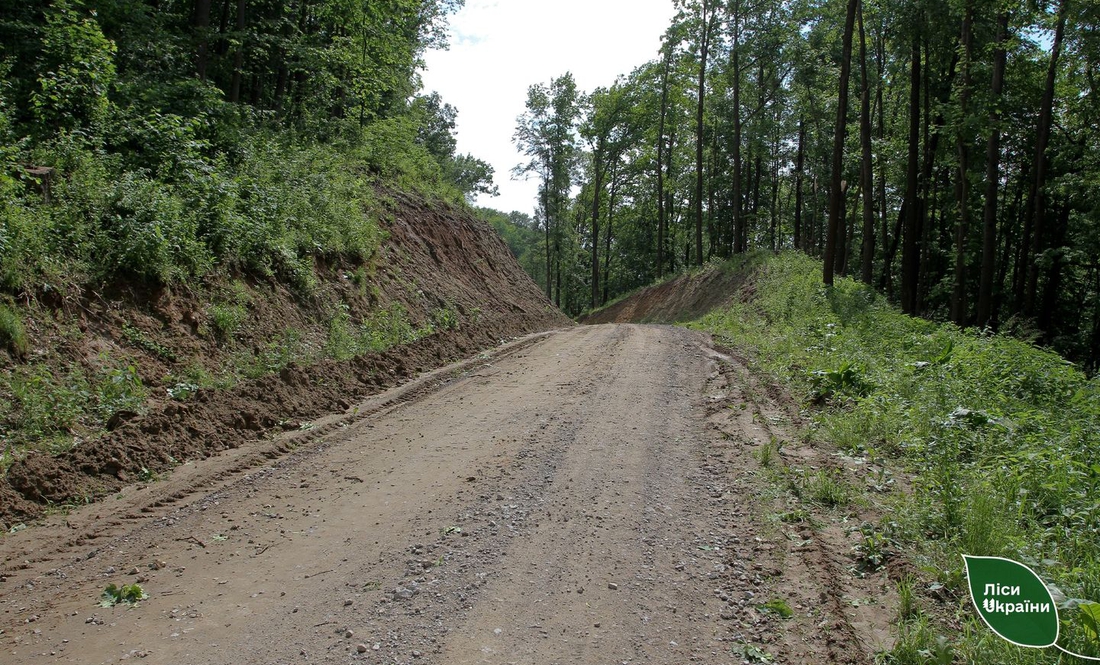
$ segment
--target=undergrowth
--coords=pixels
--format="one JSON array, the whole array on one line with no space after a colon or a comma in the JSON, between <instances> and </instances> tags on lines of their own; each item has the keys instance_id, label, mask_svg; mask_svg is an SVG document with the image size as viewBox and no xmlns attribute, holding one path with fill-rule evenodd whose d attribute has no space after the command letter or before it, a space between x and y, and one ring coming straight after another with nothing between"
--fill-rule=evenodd
<instances>
[{"instance_id":1,"label":"undergrowth","mask_svg":"<svg viewBox=\"0 0 1100 665\"><path fill-rule=\"evenodd\" d=\"M754 294L691 324L713 333L721 342L750 351L763 369L817 405L808 435L832 442L849 454L894 462L912 473L912 492L892 495L897 523L891 539L907 547L930 587L950 599L942 611L962 622L966 629L954 634L913 608L913 593L907 594L896 647L881 660L892 663L950 662L960 657L967 663L1053 663L1054 653L1016 648L993 635L973 616L961 554L1006 556L1028 564L1069 598L1100 599L1100 460L1096 457L1100 422L1100 379L1090 378L1061 357L1010 338L905 316L866 286L843 278L830 290L820 284L820 264L802 254L790 253L767 259L752 272L746 292ZM1100 655L1100 641L1090 638L1084 616L1071 601L1062 612L1064 645L1086 655ZM803 488L823 504L846 499L826 477L806 479Z\"/></svg>"}]
</instances>

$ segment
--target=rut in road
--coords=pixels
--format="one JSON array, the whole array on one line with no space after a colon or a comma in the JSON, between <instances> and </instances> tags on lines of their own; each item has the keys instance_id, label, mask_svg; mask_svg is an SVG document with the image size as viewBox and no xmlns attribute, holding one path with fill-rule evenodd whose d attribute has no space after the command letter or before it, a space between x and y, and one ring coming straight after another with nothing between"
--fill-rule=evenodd
<instances>
[{"instance_id":1,"label":"rut in road","mask_svg":"<svg viewBox=\"0 0 1100 665\"><path fill-rule=\"evenodd\" d=\"M732 382L752 380L699 333L665 326L603 325L560 330L424 378L403 397L330 425L323 436L279 460L207 477L214 487L199 489L185 472L119 500L136 510L113 515L110 499L76 512L67 523L107 524L106 532L67 540L65 519L0 540L5 578L0 591L5 662L107 663L138 656L151 663L738 663L768 652L785 662L869 662L870 645L856 632L839 599L835 557L821 549L794 553L764 516L769 509L766 482L753 471L749 448L771 435L754 420L759 408L727 409L747 395ZM132 607L95 607L105 584L140 582L150 597ZM775 594L798 600L795 619L786 621L760 607ZM742 429L732 437L715 429L716 416L726 422ZM175 499L140 503L142 491Z\"/></svg>"}]
</instances>

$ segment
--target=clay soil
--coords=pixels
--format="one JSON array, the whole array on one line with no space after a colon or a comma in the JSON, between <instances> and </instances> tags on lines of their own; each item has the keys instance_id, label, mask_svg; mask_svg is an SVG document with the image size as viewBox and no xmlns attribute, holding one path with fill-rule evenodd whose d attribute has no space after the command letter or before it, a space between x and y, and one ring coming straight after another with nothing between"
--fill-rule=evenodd
<instances>
[{"instance_id":1,"label":"clay soil","mask_svg":"<svg viewBox=\"0 0 1100 665\"><path fill-rule=\"evenodd\" d=\"M136 658L151 663L745 663L871 663L888 616L885 579L853 585L849 559L809 526L774 519L785 503L753 453L774 437L783 437L790 415L780 392L757 381L737 356L714 346L705 334L667 326L599 325L534 334L363 400L315 422L312 429L259 439L212 458L184 466L157 482L126 486L118 495L0 539L0 652L5 663L112 663ZM139 583L149 597L132 605L99 606L100 593L109 584ZM765 607L778 598L790 606L789 619ZM809 458L819 453L794 446L783 454Z\"/></svg>"},{"instance_id":2,"label":"clay soil","mask_svg":"<svg viewBox=\"0 0 1100 665\"><path fill-rule=\"evenodd\" d=\"M317 284L307 293L292 290L275 280L249 275L225 276L197 286L153 289L126 284L24 294L21 308L33 346L27 358L17 359L0 352L0 371L12 372L27 364L42 366L60 382L75 369L93 377L104 367L135 367L151 397L139 411L117 413L102 427L77 427L72 433L73 446L61 454L32 451L19 457L0 481L0 525L6 533L46 514L101 499L141 479L161 476L181 464L200 460L285 431L307 426L316 417L345 410L358 400L399 384L429 370L529 333L569 325L570 321L550 305L489 226L465 212L390 192L379 192L389 203L383 226L386 238L372 260L360 265L334 259L316 264ZM433 313L449 311L453 323L413 343L342 362L322 359L330 320L342 307L353 323L393 306L403 308L412 327L420 328L433 321ZM295 354L314 350L313 359L295 356L289 365L259 378L236 380L230 388L203 388L185 401L169 400L166 390L195 368L212 376L281 342L291 330L300 338ZM210 315L213 305L233 300L247 304L247 318L230 339L215 336ZM16 401L0 389L0 403Z\"/></svg>"},{"instance_id":3,"label":"clay soil","mask_svg":"<svg viewBox=\"0 0 1100 665\"><path fill-rule=\"evenodd\" d=\"M602 323L676 323L694 320L727 303L739 294L749 270L745 269L736 270L728 266L711 264L697 271L682 274L659 284L646 287L620 300L580 318L581 323L595 324Z\"/></svg>"}]
</instances>

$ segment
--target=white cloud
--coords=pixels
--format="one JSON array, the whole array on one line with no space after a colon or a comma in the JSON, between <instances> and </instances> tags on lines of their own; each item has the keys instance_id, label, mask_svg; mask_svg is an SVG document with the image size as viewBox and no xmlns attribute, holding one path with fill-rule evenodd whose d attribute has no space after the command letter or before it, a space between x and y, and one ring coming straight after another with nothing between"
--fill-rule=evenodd
<instances>
[{"instance_id":1,"label":"white cloud","mask_svg":"<svg viewBox=\"0 0 1100 665\"><path fill-rule=\"evenodd\" d=\"M458 148L494 165L500 197L481 197L477 203L508 211L533 212L536 202L537 183L511 180L510 170L523 160L512 141L516 118L523 113L527 87L571 71L582 91L612 84L616 77L657 56L661 36L673 14L672 0L469 0L451 20L451 48L447 51L433 51L426 54L426 70L422 74L425 91L437 90L445 101L458 108L457 132Z\"/></svg>"}]
</instances>

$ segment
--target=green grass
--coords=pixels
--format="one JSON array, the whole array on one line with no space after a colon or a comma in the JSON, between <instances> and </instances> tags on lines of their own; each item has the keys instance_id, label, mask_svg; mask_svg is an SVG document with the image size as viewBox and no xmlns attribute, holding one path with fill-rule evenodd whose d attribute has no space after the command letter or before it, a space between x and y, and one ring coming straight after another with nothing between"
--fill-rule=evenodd
<instances>
[{"instance_id":1,"label":"green grass","mask_svg":"<svg viewBox=\"0 0 1100 665\"><path fill-rule=\"evenodd\" d=\"M0 344L16 355L21 357L26 355L29 349L29 341L21 318L17 312L6 305L0 304Z\"/></svg>"},{"instance_id":2,"label":"green grass","mask_svg":"<svg viewBox=\"0 0 1100 665\"><path fill-rule=\"evenodd\" d=\"M113 365L107 356L100 356L100 369L89 374L78 366L71 366L60 372L41 363L15 367L11 372L0 377L0 395L10 395L10 399L0 399L0 448L4 452L0 466L5 469L17 455L31 449L54 454L70 449L78 433L86 438L102 430L108 419L119 410L140 411L148 394L134 367Z\"/></svg>"},{"instance_id":3,"label":"green grass","mask_svg":"<svg viewBox=\"0 0 1100 665\"><path fill-rule=\"evenodd\" d=\"M711 313L690 325L712 332L718 341L747 351L764 371L816 406L805 436L834 443L848 454L910 472L912 492L887 499L900 524L893 536L928 577L947 586L946 591L970 615L960 554L998 555L1029 562L1046 581L1056 584L1070 597L1100 600L1100 459L1096 455L1100 424L1100 379L1090 378L1061 357L1017 340L905 316L869 288L843 278L830 291L820 284L820 263L800 254L790 253L762 260L752 273L753 299ZM949 648L977 663L1042 662L1042 654L1023 655L987 639L989 630L979 627L949 636ZM907 623L890 662L934 662L945 655L935 639L943 633L933 625ZM804 497L828 505L844 497L834 486L840 481L823 472L791 480ZM1074 619L1063 616L1068 631Z\"/></svg>"}]
</instances>

